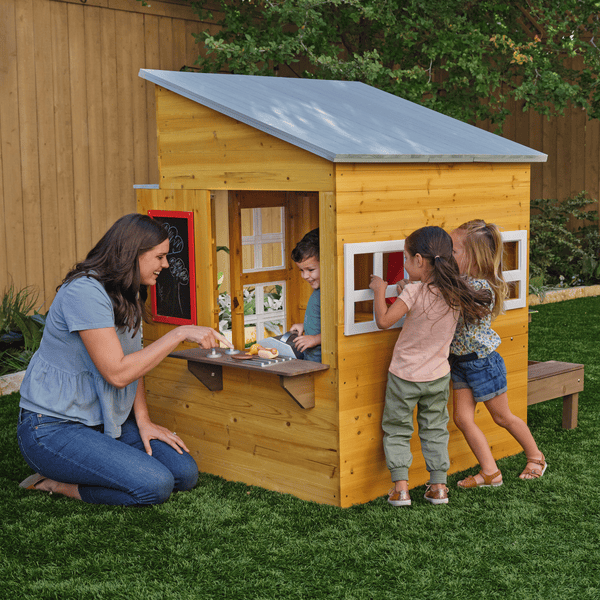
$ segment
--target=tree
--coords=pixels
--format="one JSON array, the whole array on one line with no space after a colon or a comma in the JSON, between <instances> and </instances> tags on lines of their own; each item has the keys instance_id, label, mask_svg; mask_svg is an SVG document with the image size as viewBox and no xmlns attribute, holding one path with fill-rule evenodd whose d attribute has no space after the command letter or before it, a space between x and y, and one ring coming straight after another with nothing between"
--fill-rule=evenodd
<instances>
[{"instance_id":1,"label":"tree","mask_svg":"<svg viewBox=\"0 0 600 600\"><path fill-rule=\"evenodd\" d=\"M600 2L588 0L426 0L200 0L191 4L201 18L215 22L208 5L224 14L216 22L221 28L213 35L207 30L197 36L204 45L207 54L196 61L201 71L274 76L283 64L299 77L361 81L464 121L473 123L487 119L499 126L507 116L506 101L509 97L524 101L524 110L531 109L548 116L562 112L569 102L586 110L589 117L600 117L600 94L597 75L600 71L600 52L595 42L599 32Z\"/></svg>"}]
</instances>

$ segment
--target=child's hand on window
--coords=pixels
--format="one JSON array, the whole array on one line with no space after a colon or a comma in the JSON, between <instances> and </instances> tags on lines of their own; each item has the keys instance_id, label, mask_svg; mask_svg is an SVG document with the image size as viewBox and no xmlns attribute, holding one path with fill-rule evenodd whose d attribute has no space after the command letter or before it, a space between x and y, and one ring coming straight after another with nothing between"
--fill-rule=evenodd
<instances>
[{"instance_id":1,"label":"child's hand on window","mask_svg":"<svg viewBox=\"0 0 600 600\"><path fill-rule=\"evenodd\" d=\"M411 283L415 283L416 282L409 280L411 279L402 279L401 281L397 282L397 287L398 295L400 295L400 294L407 285Z\"/></svg>"},{"instance_id":2,"label":"child's hand on window","mask_svg":"<svg viewBox=\"0 0 600 600\"><path fill-rule=\"evenodd\" d=\"M371 274L371 280L369 286L374 292L381 291L385 292L388 285L386 281L379 277Z\"/></svg>"}]
</instances>

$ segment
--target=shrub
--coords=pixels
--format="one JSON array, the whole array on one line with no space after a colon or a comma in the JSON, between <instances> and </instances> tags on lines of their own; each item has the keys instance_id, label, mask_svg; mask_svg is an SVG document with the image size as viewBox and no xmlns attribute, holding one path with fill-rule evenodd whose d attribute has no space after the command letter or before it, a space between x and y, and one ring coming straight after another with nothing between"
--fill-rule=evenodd
<instances>
[{"instance_id":1,"label":"shrub","mask_svg":"<svg viewBox=\"0 0 600 600\"><path fill-rule=\"evenodd\" d=\"M583 210L592 205L597 205L597 201L592 201L584 191L577 195L562 202L550 199L537 199L531 201L530 248L530 279L547 286L588 285L600 283L600 238L598 226L598 209ZM581 221L583 225L569 228L571 217Z\"/></svg>"},{"instance_id":2,"label":"shrub","mask_svg":"<svg viewBox=\"0 0 600 600\"><path fill-rule=\"evenodd\" d=\"M24 370L40 344L45 323L45 315L40 314L34 307L37 302L38 294L32 287L27 287L16 292L12 284L4 293L0 305L0 376L10 373Z\"/></svg>"}]
</instances>

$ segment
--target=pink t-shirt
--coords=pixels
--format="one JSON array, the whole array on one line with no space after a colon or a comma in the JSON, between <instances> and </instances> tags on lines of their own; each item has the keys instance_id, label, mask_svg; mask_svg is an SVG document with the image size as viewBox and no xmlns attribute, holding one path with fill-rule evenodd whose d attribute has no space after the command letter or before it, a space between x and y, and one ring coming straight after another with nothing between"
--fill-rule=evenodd
<instances>
[{"instance_id":1,"label":"pink t-shirt","mask_svg":"<svg viewBox=\"0 0 600 600\"><path fill-rule=\"evenodd\" d=\"M408 312L394 350L389 371L401 379L416 382L434 381L446 375L451 371L448 361L449 349L457 324L459 313L448 306L442 296L432 292L427 284L416 282L406 286L399 297L408 307Z\"/></svg>"}]
</instances>

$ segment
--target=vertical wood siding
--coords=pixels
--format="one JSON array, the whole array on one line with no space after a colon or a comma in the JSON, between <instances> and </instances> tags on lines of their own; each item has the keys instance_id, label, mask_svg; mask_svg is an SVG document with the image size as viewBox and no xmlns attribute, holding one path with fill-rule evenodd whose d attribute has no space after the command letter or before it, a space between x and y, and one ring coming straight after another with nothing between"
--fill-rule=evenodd
<instances>
[{"instance_id":1,"label":"vertical wood siding","mask_svg":"<svg viewBox=\"0 0 600 600\"><path fill-rule=\"evenodd\" d=\"M199 51L192 35L204 27L188 7L168 2L152 2L148 9L131 0L1 0L0 5L0 292L12 283L18 289L28 285L37 287L46 311L62 278L76 261L81 260L111 224L120 216L137 210L133 184L158 183L158 172L154 86L137 77L140 68L177 70L193 64Z\"/></svg>"}]
</instances>

